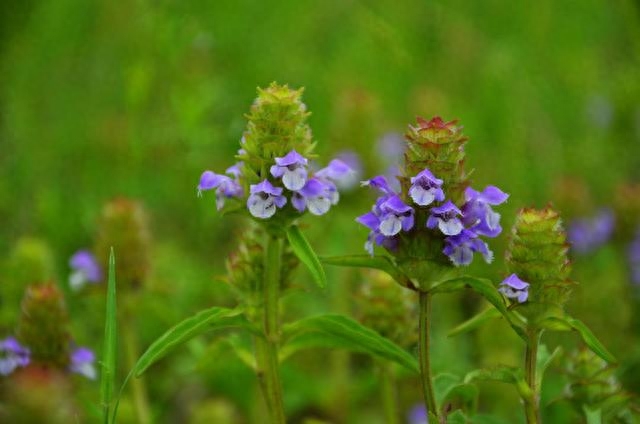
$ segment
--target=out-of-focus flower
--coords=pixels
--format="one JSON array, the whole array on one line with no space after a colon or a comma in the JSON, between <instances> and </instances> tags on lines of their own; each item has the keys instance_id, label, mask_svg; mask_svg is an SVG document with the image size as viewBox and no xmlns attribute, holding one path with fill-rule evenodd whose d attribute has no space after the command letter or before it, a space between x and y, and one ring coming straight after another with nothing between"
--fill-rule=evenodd
<instances>
[{"instance_id":1,"label":"out-of-focus flower","mask_svg":"<svg viewBox=\"0 0 640 424\"><path fill-rule=\"evenodd\" d=\"M615 225L615 217L613 212L609 209L602 209L594 217L575 219L569 223L567 231L567 238L573 250L579 254L586 254L594 251L611 239Z\"/></svg>"},{"instance_id":2,"label":"out-of-focus flower","mask_svg":"<svg viewBox=\"0 0 640 424\"><path fill-rule=\"evenodd\" d=\"M87 348L83 347L78 347L71 352L71 359L69 367L70 371L84 376L89 379L96 380L97 374L94 363L95 363L95 356L94 352Z\"/></svg>"},{"instance_id":3,"label":"out-of-focus flower","mask_svg":"<svg viewBox=\"0 0 640 424\"><path fill-rule=\"evenodd\" d=\"M0 341L0 375L5 376L11 374L16 368L27 366L30 362L30 350L22 345L13 337L8 337Z\"/></svg>"},{"instance_id":4,"label":"out-of-focus flower","mask_svg":"<svg viewBox=\"0 0 640 424\"><path fill-rule=\"evenodd\" d=\"M72 255L69 261L72 272L69 278L69 284L73 290L78 290L87 283L98 283L102 281L103 276L101 267L93 254L87 250L79 250Z\"/></svg>"},{"instance_id":5,"label":"out-of-focus flower","mask_svg":"<svg viewBox=\"0 0 640 424\"><path fill-rule=\"evenodd\" d=\"M522 303L526 301L528 297L528 292L529 284L523 281L514 273L505 279L500 285L498 291L505 295L508 298L517 300L518 303Z\"/></svg>"},{"instance_id":6,"label":"out-of-focus flower","mask_svg":"<svg viewBox=\"0 0 640 424\"><path fill-rule=\"evenodd\" d=\"M627 255L630 271L631 282L637 285L640 285L640 228L636 233L635 237L629 245L627 249Z\"/></svg>"},{"instance_id":7,"label":"out-of-focus flower","mask_svg":"<svg viewBox=\"0 0 640 424\"><path fill-rule=\"evenodd\" d=\"M424 405L417 405L412 408L407 415L408 424L429 424L428 415L426 409Z\"/></svg>"}]
</instances>

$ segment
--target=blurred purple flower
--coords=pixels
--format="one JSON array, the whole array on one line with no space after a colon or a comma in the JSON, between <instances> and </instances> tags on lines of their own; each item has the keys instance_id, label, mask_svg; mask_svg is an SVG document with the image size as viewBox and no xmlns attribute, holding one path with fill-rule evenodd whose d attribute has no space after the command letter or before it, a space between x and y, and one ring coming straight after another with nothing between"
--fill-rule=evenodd
<instances>
[{"instance_id":1,"label":"blurred purple flower","mask_svg":"<svg viewBox=\"0 0 640 424\"><path fill-rule=\"evenodd\" d=\"M79 250L72 255L69 261L72 272L69 278L69 283L72 289L77 290L79 289L87 283L99 283L102 279L102 270L95 257L89 250Z\"/></svg>"},{"instance_id":2,"label":"blurred purple flower","mask_svg":"<svg viewBox=\"0 0 640 424\"><path fill-rule=\"evenodd\" d=\"M567 237L572 249L579 254L586 254L594 251L604 244L611 238L615 224L615 216L610 209L601 209L596 215L590 218L575 219L569 223L567 231Z\"/></svg>"},{"instance_id":3,"label":"blurred purple flower","mask_svg":"<svg viewBox=\"0 0 640 424\"><path fill-rule=\"evenodd\" d=\"M286 155L280 158L276 157L275 160L276 164L270 167L270 171L273 176L277 178L281 178L284 186L291 191L296 191L302 189L306 182L308 173L307 168L308 160L294 150L292 150Z\"/></svg>"},{"instance_id":4,"label":"blurred purple flower","mask_svg":"<svg viewBox=\"0 0 640 424\"><path fill-rule=\"evenodd\" d=\"M78 347L71 352L71 362L69 366L70 371L84 376L89 379L94 380L98 376L94 365L95 361L95 354L90 349L83 347Z\"/></svg>"},{"instance_id":5,"label":"blurred purple flower","mask_svg":"<svg viewBox=\"0 0 640 424\"><path fill-rule=\"evenodd\" d=\"M415 406L411 409L407 415L407 420L408 424L429 424L428 415L425 406L421 404Z\"/></svg>"},{"instance_id":6,"label":"blurred purple flower","mask_svg":"<svg viewBox=\"0 0 640 424\"><path fill-rule=\"evenodd\" d=\"M406 146L403 136L397 132L387 132L376 142L376 149L387 165L398 165L402 159Z\"/></svg>"},{"instance_id":7,"label":"blurred purple flower","mask_svg":"<svg viewBox=\"0 0 640 424\"><path fill-rule=\"evenodd\" d=\"M363 169L361 160L358 154L352 151L343 151L337 155L337 159L347 165L351 170L351 172L336 182L336 184L340 189L349 190L357 186L358 181L362 178Z\"/></svg>"},{"instance_id":8,"label":"blurred purple flower","mask_svg":"<svg viewBox=\"0 0 640 424\"><path fill-rule=\"evenodd\" d=\"M13 337L8 337L0 341L0 375L5 376L11 374L17 367L26 367L30 362L30 350L22 345Z\"/></svg>"},{"instance_id":9,"label":"blurred purple flower","mask_svg":"<svg viewBox=\"0 0 640 424\"><path fill-rule=\"evenodd\" d=\"M627 249L627 257L630 269L631 282L636 285L640 285L640 228L636 233L635 237L629 245Z\"/></svg>"},{"instance_id":10,"label":"blurred purple flower","mask_svg":"<svg viewBox=\"0 0 640 424\"><path fill-rule=\"evenodd\" d=\"M282 195L283 189L279 187L275 187L266 179L260 183L250 186L250 195L247 200L247 206L251 214L255 217L264 219L269 218L276 213L276 208L282 208L288 200Z\"/></svg>"},{"instance_id":11,"label":"blurred purple flower","mask_svg":"<svg viewBox=\"0 0 640 424\"><path fill-rule=\"evenodd\" d=\"M504 295L508 298L512 299L516 299L518 303L522 303L526 301L528 297L528 292L529 284L519 279L516 274L511 274L499 285L498 291Z\"/></svg>"}]
</instances>

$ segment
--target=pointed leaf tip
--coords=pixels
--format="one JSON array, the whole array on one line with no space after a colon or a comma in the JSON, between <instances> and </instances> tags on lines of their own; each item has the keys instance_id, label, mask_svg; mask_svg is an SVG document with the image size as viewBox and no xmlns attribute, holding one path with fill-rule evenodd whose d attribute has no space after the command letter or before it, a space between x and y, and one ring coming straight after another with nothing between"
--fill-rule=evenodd
<instances>
[{"instance_id":1,"label":"pointed leaf tip","mask_svg":"<svg viewBox=\"0 0 640 424\"><path fill-rule=\"evenodd\" d=\"M287 238L294 253L307 268L311 274L315 282L320 288L324 288L326 285L326 275L321 263L316 254L298 227L294 225L287 229Z\"/></svg>"}]
</instances>

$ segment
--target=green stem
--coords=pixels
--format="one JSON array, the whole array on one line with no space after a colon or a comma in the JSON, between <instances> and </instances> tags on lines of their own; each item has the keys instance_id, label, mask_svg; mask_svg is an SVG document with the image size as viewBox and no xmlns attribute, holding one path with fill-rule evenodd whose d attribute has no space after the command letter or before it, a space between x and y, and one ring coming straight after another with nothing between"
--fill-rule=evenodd
<instances>
[{"instance_id":1,"label":"green stem","mask_svg":"<svg viewBox=\"0 0 640 424\"><path fill-rule=\"evenodd\" d=\"M428 292L419 291L420 298L419 319L419 360L424 398L426 407L428 414L435 417L437 423L439 420L439 413L435 399L431 372L430 355L430 332L431 310L431 294Z\"/></svg>"},{"instance_id":2,"label":"green stem","mask_svg":"<svg viewBox=\"0 0 640 424\"><path fill-rule=\"evenodd\" d=\"M143 424L148 424L152 422L148 397L144 379L142 378L134 378L131 380L133 400L138 423ZM127 369L133 369L139 357L137 337L129 319L124 325L120 325L124 341L124 345L127 364Z\"/></svg>"},{"instance_id":3,"label":"green stem","mask_svg":"<svg viewBox=\"0 0 640 424\"><path fill-rule=\"evenodd\" d=\"M531 395L524 399L524 403L527 422L529 424L540 424L540 412L539 407L540 397L536 374L537 366L537 355L540 336L540 332L534 329L534 330L528 332L528 339L525 357L525 380L531 390Z\"/></svg>"},{"instance_id":4,"label":"green stem","mask_svg":"<svg viewBox=\"0 0 640 424\"><path fill-rule=\"evenodd\" d=\"M284 412L282 390L279 375L278 348L279 334L278 307L282 249L282 240L275 236L267 234L265 238L264 273L263 285L262 289L264 297L263 313L264 337L255 337L256 351L256 358L258 369L258 376L270 417L270 423L281 424L286 422Z\"/></svg>"},{"instance_id":5,"label":"green stem","mask_svg":"<svg viewBox=\"0 0 640 424\"><path fill-rule=\"evenodd\" d=\"M383 363L379 363L379 370L381 382L381 390L383 406L384 409L385 423L390 424L399 424L398 415L397 394L395 376L392 368L390 364Z\"/></svg>"}]
</instances>

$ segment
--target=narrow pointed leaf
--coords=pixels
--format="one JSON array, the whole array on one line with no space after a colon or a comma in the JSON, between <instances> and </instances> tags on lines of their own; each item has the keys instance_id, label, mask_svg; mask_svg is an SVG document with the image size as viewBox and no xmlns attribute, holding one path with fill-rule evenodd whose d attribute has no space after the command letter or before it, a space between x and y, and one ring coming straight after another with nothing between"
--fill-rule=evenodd
<instances>
[{"instance_id":1,"label":"narrow pointed leaf","mask_svg":"<svg viewBox=\"0 0 640 424\"><path fill-rule=\"evenodd\" d=\"M614 364L616 363L616 359L583 322L568 315L560 319L569 325L570 327L578 332L585 343L593 352L609 363Z\"/></svg>"},{"instance_id":2,"label":"narrow pointed leaf","mask_svg":"<svg viewBox=\"0 0 640 424\"><path fill-rule=\"evenodd\" d=\"M521 318L513 312L509 310L502 296L490 280L486 279L467 276L464 276L444 281L434 286L430 291L432 293L445 293L459 291L466 288L471 288L486 299L489 302L505 317L511 326L522 339L526 340L526 335L524 331L525 324Z\"/></svg>"},{"instance_id":3,"label":"narrow pointed leaf","mask_svg":"<svg viewBox=\"0 0 640 424\"><path fill-rule=\"evenodd\" d=\"M320 288L324 288L326 285L326 276L321 263L316 254L298 227L294 225L289 227L287 230L287 237L290 245L294 253L307 268L311 274L315 282Z\"/></svg>"},{"instance_id":4,"label":"narrow pointed leaf","mask_svg":"<svg viewBox=\"0 0 640 424\"><path fill-rule=\"evenodd\" d=\"M477 369L468 373L464 379L465 383L468 383L476 381L493 381L506 383L515 385L519 393L522 398L530 398L533 394L532 390L526 382L524 378L523 372L520 368L501 365L487 369Z\"/></svg>"},{"instance_id":5,"label":"narrow pointed leaf","mask_svg":"<svg viewBox=\"0 0 640 424\"><path fill-rule=\"evenodd\" d=\"M468 320L460 324L453 329L449 331L448 336L451 337L474 330L484 324L485 322L502 317L501 313L493 307L490 307L474 316Z\"/></svg>"},{"instance_id":6,"label":"narrow pointed leaf","mask_svg":"<svg viewBox=\"0 0 640 424\"><path fill-rule=\"evenodd\" d=\"M536 378L538 387L541 387L544 374L549 365L557 358L562 354L562 349L559 345L551 354L548 349L544 344L539 347L536 364Z\"/></svg>"},{"instance_id":7,"label":"narrow pointed leaf","mask_svg":"<svg viewBox=\"0 0 640 424\"><path fill-rule=\"evenodd\" d=\"M107 424L111 422L111 414L110 414L116 375L117 339L116 290L115 263L115 258L113 248L110 249L107 291L106 308L105 329L102 353L101 370L101 400L103 415L103 422Z\"/></svg>"},{"instance_id":8,"label":"narrow pointed leaf","mask_svg":"<svg viewBox=\"0 0 640 424\"><path fill-rule=\"evenodd\" d=\"M322 257L321 260L325 264L338 266L376 269L386 273L402 286L413 289L414 285L408 277L394 265L391 259L385 256L355 255L346 255L348 256Z\"/></svg>"},{"instance_id":9,"label":"narrow pointed leaf","mask_svg":"<svg viewBox=\"0 0 640 424\"><path fill-rule=\"evenodd\" d=\"M161 336L153 343L149 347L139 359L134 368L134 375L137 377L141 376L150 366L165 356L172 350L191 339L208 331L229 328L251 328L250 324L245 318L241 309L232 309L217 307L212 307L182 321L170 329Z\"/></svg>"},{"instance_id":10,"label":"narrow pointed leaf","mask_svg":"<svg viewBox=\"0 0 640 424\"><path fill-rule=\"evenodd\" d=\"M345 316L330 314L306 318L284 327L283 332L283 344L281 350L281 356L285 358L298 351L304 349L320 347L335 348L340 348L369 354L375 357L395 362L415 372L420 372L416 358L404 349L376 332Z\"/></svg>"}]
</instances>

